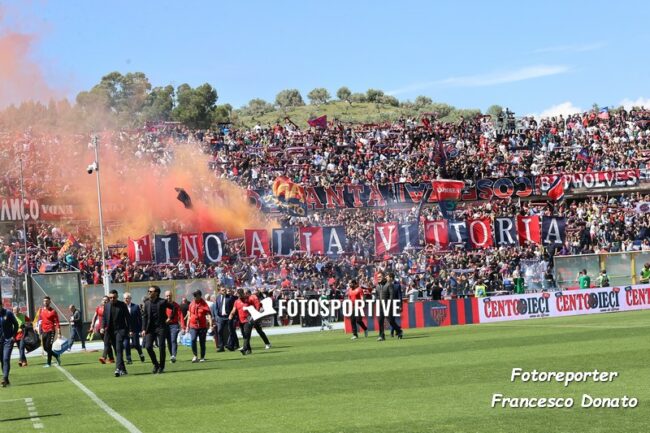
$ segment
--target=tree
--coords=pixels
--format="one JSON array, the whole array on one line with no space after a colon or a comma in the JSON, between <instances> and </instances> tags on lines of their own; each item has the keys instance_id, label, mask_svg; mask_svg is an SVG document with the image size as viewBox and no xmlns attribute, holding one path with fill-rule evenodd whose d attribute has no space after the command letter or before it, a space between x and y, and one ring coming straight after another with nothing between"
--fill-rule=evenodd
<instances>
[{"instance_id":1,"label":"tree","mask_svg":"<svg viewBox=\"0 0 650 433\"><path fill-rule=\"evenodd\" d=\"M349 88L348 88L344 86L340 88L337 91L336 95L339 100L342 101L349 102L347 103L351 104L351 99L350 99L352 94Z\"/></svg>"},{"instance_id":2,"label":"tree","mask_svg":"<svg viewBox=\"0 0 650 433\"><path fill-rule=\"evenodd\" d=\"M149 98L149 92L152 86L145 74L141 72L128 73L124 75L116 71L103 76L98 84L89 91L80 92L77 96L77 102L86 113L99 114L102 110L104 115L113 115L120 124L133 125L141 123L143 110Z\"/></svg>"},{"instance_id":3,"label":"tree","mask_svg":"<svg viewBox=\"0 0 650 433\"><path fill-rule=\"evenodd\" d=\"M367 102L367 99L365 94L361 93L354 93L350 95L350 103L355 102L360 103Z\"/></svg>"},{"instance_id":4,"label":"tree","mask_svg":"<svg viewBox=\"0 0 650 433\"><path fill-rule=\"evenodd\" d=\"M229 104L225 104L216 106L213 111L212 118L212 123L229 123L230 121L232 110L232 106Z\"/></svg>"},{"instance_id":5,"label":"tree","mask_svg":"<svg viewBox=\"0 0 650 433\"><path fill-rule=\"evenodd\" d=\"M291 107L304 106L305 104L302 97L300 93L297 89L288 89L282 91L277 94L275 102L278 106L284 110Z\"/></svg>"},{"instance_id":6,"label":"tree","mask_svg":"<svg viewBox=\"0 0 650 433\"><path fill-rule=\"evenodd\" d=\"M156 87L151 90L144 105L142 117L143 117L143 121L167 121L171 119L174 106L174 94L175 94L173 86L168 85L164 87Z\"/></svg>"},{"instance_id":7,"label":"tree","mask_svg":"<svg viewBox=\"0 0 650 433\"><path fill-rule=\"evenodd\" d=\"M496 120L499 116L499 115L503 113L503 107L495 104L496 105L492 105L487 109L486 114L490 115L493 119L494 120Z\"/></svg>"},{"instance_id":8,"label":"tree","mask_svg":"<svg viewBox=\"0 0 650 433\"><path fill-rule=\"evenodd\" d=\"M312 104L319 105L327 103L331 98L329 92L324 88L316 88L309 92L307 96Z\"/></svg>"},{"instance_id":9,"label":"tree","mask_svg":"<svg viewBox=\"0 0 650 433\"><path fill-rule=\"evenodd\" d=\"M380 90L374 89L373 90L372 88L367 90L366 94L366 98L368 102L381 102L381 98L384 96L384 92Z\"/></svg>"},{"instance_id":10,"label":"tree","mask_svg":"<svg viewBox=\"0 0 650 433\"><path fill-rule=\"evenodd\" d=\"M173 118L187 126L193 128L207 128L211 125L213 113L218 96L216 90L214 90L210 84L206 83L193 89L187 84L183 84L178 87L176 92L177 96L177 104L173 111Z\"/></svg>"},{"instance_id":11,"label":"tree","mask_svg":"<svg viewBox=\"0 0 650 433\"><path fill-rule=\"evenodd\" d=\"M254 99L250 100L247 106L243 108L243 111L248 114L254 116L260 116L266 113L274 111L273 105L264 100L259 98Z\"/></svg>"},{"instance_id":12,"label":"tree","mask_svg":"<svg viewBox=\"0 0 650 433\"><path fill-rule=\"evenodd\" d=\"M421 96L417 96L414 102L414 105L419 108L423 108L424 107L432 104L433 103L432 99L426 96L425 96L419 95Z\"/></svg>"},{"instance_id":13,"label":"tree","mask_svg":"<svg viewBox=\"0 0 650 433\"><path fill-rule=\"evenodd\" d=\"M399 107L399 101L395 96L389 95L385 95L380 98L380 102L383 104L389 105L393 107Z\"/></svg>"}]
</instances>

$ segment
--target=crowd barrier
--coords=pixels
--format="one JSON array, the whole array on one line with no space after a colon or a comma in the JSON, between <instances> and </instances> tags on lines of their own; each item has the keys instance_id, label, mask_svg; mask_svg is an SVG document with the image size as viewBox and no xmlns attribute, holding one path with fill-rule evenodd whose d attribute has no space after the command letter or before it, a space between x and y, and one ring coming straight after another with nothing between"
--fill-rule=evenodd
<instances>
[{"instance_id":1,"label":"crowd barrier","mask_svg":"<svg viewBox=\"0 0 650 433\"><path fill-rule=\"evenodd\" d=\"M590 314L609 313L650 309L650 285L631 285L631 286L535 293L516 295L497 296L482 298L471 298L437 301L419 301L403 304L400 324L404 329L415 328L499 322L552 317L561 317ZM362 318L369 330L377 330L379 323L376 317ZM345 318L345 331L350 334L351 328L349 319Z\"/></svg>"}]
</instances>

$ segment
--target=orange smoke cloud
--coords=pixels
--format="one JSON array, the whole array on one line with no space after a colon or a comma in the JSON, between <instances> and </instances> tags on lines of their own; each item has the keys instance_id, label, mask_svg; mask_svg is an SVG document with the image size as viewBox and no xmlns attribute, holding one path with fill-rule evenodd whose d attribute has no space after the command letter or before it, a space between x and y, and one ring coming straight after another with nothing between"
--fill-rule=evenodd
<instances>
[{"instance_id":1,"label":"orange smoke cloud","mask_svg":"<svg viewBox=\"0 0 650 433\"><path fill-rule=\"evenodd\" d=\"M109 227L107 238L110 242L123 242L129 237L138 237L148 233L225 231L230 238L241 237L245 228L271 228L275 225L266 220L260 212L248 203L245 190L229 181L217 178L208 165L209 159L195 144L168 143L167 149L175 155L168 166L153 165L135 156L126 157L117 152L111 142L115 134L103 134L100 144L100 173L102 185L102 200L104 207L104 219ZM95 178L84 174L80 166L77 177L69 191L69 195L82 204L83 214L96 221L98 212ZM183 187L192 199L193 209L187 209L177 198L176 187ZM95 153L90 148L82 165L92 162Z\"/></svg>"},{"instance_id":2,"label":"orange smoke cloud","mask_svg":"<svg viewBox=\"0 0 650 433\"><path fill-rule=\"evenodd\" d=\"M247 201L245 190L226 180L217 179L208 166L209 157L201 151L199 143L183 144L169 140L161 144L162 149L174 155L163 164L153 164L150 152L137 150L144 131L105 131L100 136L100 171L105 222L108 242L124 242L128 238L152 233L225 231L232 238L242 236L244 228L271 228L271 224ZM81 219L89 222L93 233L99 234L95 176L86 175L86 168L94 159L94 150L89 145L88 129L114 124L109 112L84 113L64 100L50 103L47 107L37 103L22 104L18 109L7 109L0 113L0 171L14 180L18 179L18 155L24 160L25 185L29 198L48 199L61 204L73 204L76 210L75 221L61 224L66 231L76 233ZM38 35L0 29L0 109L10 104L28 101L45 101L64 93L52 89L44 78L43 69L31 57ZM194 208L188 211L177 198L176 186L184 188L192 198ZM0 183L0 194L16 195L16 181L14 187L4 188ZM3 23L3 9L0 5L0 27Z\"/></svg>"},{"instance_id":3,"label":"orange smoke cloud","mask_svg":"<svg viewBox=\"0 0 650 433\"><path fill-rule=\"evenodd\" d=\"M31 100L45 101L60 94L52 89L47 83L39 66L30 56L37 39L36 35L21 33L5 29L0 31L0 109L10 104ZM3 12L0 7L0 30L3 26Z\"/></svg>"}]
</instances>

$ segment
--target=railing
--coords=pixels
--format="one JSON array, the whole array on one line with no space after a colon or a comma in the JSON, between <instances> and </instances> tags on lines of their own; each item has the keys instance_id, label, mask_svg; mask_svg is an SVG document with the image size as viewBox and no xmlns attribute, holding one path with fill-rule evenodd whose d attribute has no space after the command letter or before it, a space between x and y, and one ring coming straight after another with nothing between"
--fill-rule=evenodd
<instances>
[{"instance_id":1,"label":"railing","mask_svg":"<svg viewBox=\"0 0 650 433\"><path fill-rule=\"evenodd\" d=\"M645 263L650 263L650 251L635 251L629 252L594 254L567 256L555 256L554 261L554 277L559 288L570 288L578 286L577 277L579 272L586 268L587 275L591 278L592 286L598 286L597 277L604 268L607 272L610 286L630 285L639 283L641 269Z\"/></svg>"}]
</instances>

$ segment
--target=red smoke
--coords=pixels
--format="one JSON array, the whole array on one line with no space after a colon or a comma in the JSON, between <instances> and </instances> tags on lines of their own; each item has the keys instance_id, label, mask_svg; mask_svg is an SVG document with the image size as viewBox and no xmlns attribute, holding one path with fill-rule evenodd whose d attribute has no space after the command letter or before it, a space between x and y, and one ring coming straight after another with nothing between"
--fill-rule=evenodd
<instances>
[{"instance_id":1,"label":"red smoke","mask_svg":"<svg viewBox=\"0 0 650 433\"><path fill-rule=\"evenodd\" d=\"M30 57L35 43L38 38L32 34L26 34L4 29L3 10L0 5L0 108L13 103L18 103L29 100L46 101L53 97L57 96L57 92L50 88L46 82L38 64Z\"/></svg>"},{"instance_id":2,"label":"red smoke","mask_svg":"<svg viewBox=\"0 0 650 433\"><path fill-rule=\"evenodd\" d=\"M258 211L248 204L244 190L230 182L218 179L208 167L209 156L201 152L198 143L184 144L168 141L161 144L175 156L166 165L154 164L150 155L136 156L136 147L145 132L141 131L105 131L100 134L100 170L105 224L109 227L107 235L109 242L125 241L127 237L138 237L148 233L226 231L231 238L242 236L244 228L263 228L271 226ZM74 204L78 219L90 221L92 233L99 233L95 175L86 174L86 167L95 159L87 129L87 115L64 101L42 105L25 101L47 101L59 94L46 83L41 67L31 56L37 36L8 30L0 30L0 109L11 104L21 104L18 109L11 107L0 114L0 147L0 168L3 176L13 179L0 193L17 196L18 156L23 156L25 183L29 198L50 198L62 204ZM188 211L177 198L176 186L184 188L191 197L194 207ZM92 113L98 121L95 125L110 124L110 112ZM70 222L65 229L74 233L79 222ZM3 11L0 6L0 26L3 22Z\"/></svg>"}]
</instances>

